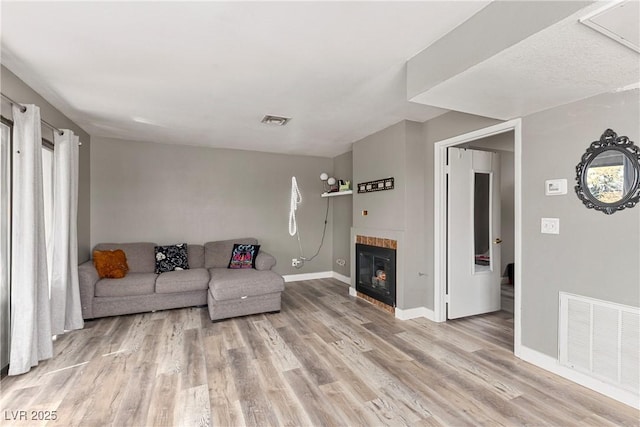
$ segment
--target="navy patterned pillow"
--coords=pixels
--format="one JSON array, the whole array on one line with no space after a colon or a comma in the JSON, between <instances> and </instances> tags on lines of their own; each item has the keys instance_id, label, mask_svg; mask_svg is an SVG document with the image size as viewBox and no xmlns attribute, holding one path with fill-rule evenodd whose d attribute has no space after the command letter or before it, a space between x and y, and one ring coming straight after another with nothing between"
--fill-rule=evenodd
<instances>
[{"instance_id":1,"label":"navy patterned pillow","mask_svg":"<svg viewBox=\"0 0 640 427\"><path fill-rule=\"evenodd\" d=\"M164 246L155 246L155 253L156 265L155 272L156 274L165 272L189 269L187 253L187 243L172 245Z\"/></svg>"},{"instance_id":2,"label":"navy patterned pillow","mask_svg":"<svg viewBox=\"0 0 640 427\"><path fill-rule=\"evenodd\" d=\"M259 251L260 245L246 244L238 244L234 244L234 245L229 263L228 268L233 269L255 268L255 262Z\"/></svg>"}]
</instances>

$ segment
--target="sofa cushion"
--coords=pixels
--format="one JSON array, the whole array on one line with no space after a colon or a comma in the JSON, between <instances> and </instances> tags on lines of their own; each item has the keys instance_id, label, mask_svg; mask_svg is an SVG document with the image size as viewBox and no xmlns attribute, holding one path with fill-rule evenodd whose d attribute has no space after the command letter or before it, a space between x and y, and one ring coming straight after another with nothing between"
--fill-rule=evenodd
<instances>
[{"instance_id":1,"label":"sofa cushion","mask_svg":"<svg viewBox=\"0 0 640 427\"><path fill-rule=\"evenodd\" d=\"M153 294L155 287L155 283L157 275L154 273L129 273L124 278L118 279L109 279L107 278L99 280L96 285L95 292L95 297L116 297Z\"/></svg>"},{"instance_id":2,"label":"sofa cushion","mask_svg":"<svg viewBox=\"0 0 640 427\"><path fill-rule=\"evenodd\" d=\"M124 278L129 269L124 251L118 249L113 251L99 251L97 250L93 251L93 262L100 278Z\"/></svg>"},{"instance_id":3,"label":"sofa cushion","mask_svg":"<svg viewBox=\"0 0 640 427\"><path fill-rule=\"evenodd\" d=\"M188 244L187 248L188 258L189 267L192 269L197 268L204 268L205 264L204 263L204 246L195 244Z\"/></svg>"},{"instance_id":4,"label":"sofa cushion","mask_svg":"<svg viewBox=\"0 0 640 427\"><path fill-rule=\"evenodd\" d=\"M276 265L276 259L270 254L266 252L262 251L257 255L254 268L258 270L269 270Z\"/></svg>"},{"instance_id":5,"label":"sofa cushion","mask_svg":"<svg viewBox=\"0 0 640 427\"><path fill-rule=\"evenodd\" d=\"M252 269L244 269L236 270L224 268L213 268L209 270L211 278L209 285L210 292L215 299L219 301L241 298L249 296L263 295L269 293L280 292L284 290L284 282L283 277L270 270L263 271Z\"/></svg>"},{"instance_id":6,"label":"sofa cushion","mask_svg":"<svg viewBox=\"0 0 640 427\"><path fill-rule=\"evenodd\" d=\"M163 246L155 246L155 263L156 261L155 273L161 273L173 271L187 270L189 267L187 255L187 246L186 242L181 244Z\"/></svg>"},{"instance_id":7,"label":"sofa cushion","mask_svg":"<svg viewBox=\"0 0 640 427\"><path fill-rule=\"evenodd\" d=\"M208 270L201 268L179 271L173 271L160 274L156 280L155 289L156 293L169 293L184 292L200 290L205 290L208 288L210 276Z\"/></svg>"},{"instance_id":8,"label":"sofa cushion","mask_svg":"<svg viewBox=\"0 0 640 427\"><path fill-rule=\"evenodd\" d=\"M241 244L256 244L259 242L254 238L242 238L238 239L212 242L205 243L205 268L227 268L234 244L238 243Z\"/></svg>"},{"instance_id":9,"label":"sofa cushion","mask_svg":"<svg viewBox=\"0 0 640 427\"><path fill-rule=\"evenodd\" d=\"M260 245L246 244L239 244L235 243L233 247L230 260L227 268L234 269L255 268L256 258L259 252Z\"/></svg>"},{"instance_id":10,"label":"sofa cushion","mask_svg":"<svg viewBox=\"0 0 640 427\"><path fill-rule=\"evenodd\" d=\"M102 243L95 246L94 250L101 250L99 251L121 249L125 252L128 266L129 266L129 273L155 273L155 252L154 254L155 243L143 242L141 243Z\"/></svg>"}]
</instances>

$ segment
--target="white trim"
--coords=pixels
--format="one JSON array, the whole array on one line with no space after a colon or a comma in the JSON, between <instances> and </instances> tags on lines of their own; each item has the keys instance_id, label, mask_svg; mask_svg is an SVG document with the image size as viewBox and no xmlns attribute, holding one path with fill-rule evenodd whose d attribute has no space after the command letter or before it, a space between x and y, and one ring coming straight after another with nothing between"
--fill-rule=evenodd
<instances>
[{"instance_id":1,"label":"white trim","mask_svg":"<svg viewBox=\"0 0 640 427\"><path fill-rule=\"evenodd\" d=\"M599 380L564 366L560 365L558 360L552 357L522 345L521 344L519 357L527 362L581 385L625 404L636 409L640 409L640 396L619 388L613 385Z\"/></svg>"},{"instance_id":2,"label":"white trim","mask_svg":"<svg viewBox=\"0 0 640 427\"><path fill-rule=\"evenodd\" d=\"M514 220L515 224L514 249L514 354L520 358L521 338L521 284L522 250L521 245L522 221L521 168L522 142L521 137L522 120L518 118L434 143L434 307L433 320L437 322L446 322L446 305L445 301L446 289L446 212L444 208L446 203L446 194L444 187L446 168L445 164L446 156L446 148L510 131L514 130Z\"/></svg>"},{"instance_id":3,"label":"white trim","mask_svg":"<svg viewBox=\"0 0 640 427\"><path fill-rule=\"evenodd\" d=\"M283 277L285 282L291 282L309 280L328 278L334 278L340 281L350 285L351 281L350 277L340 274L334 271L323 271L325 272L308 273L285 275Z\"/></svg>"},{"instance_id":4,"label":"white trim","mask_svg":"<svg viewBox=\"0 0 640 427\"><path fill-rule=\"evenodd\" d=\"M300 274L284 275L283 277L285 282L294 282L299 281L319 279L328 278L333 278L334 271L324 271L326 272L306 273Z\"/></svg>"},{"instance_id":5,"label":"white trim","mask_svg":"<svg viewBox=\"0 0 640 427\"><path fill-rule=\"evenodd\" d=\"M343 275L334 271L332 273L332 277L340 281L349 285L351 285L351 278Z\"/></svg>"},{"instance_id":6,"label":"white trim","mask_svg":"<svg viewBox=\"0 0 640 427\"><path fill-rule=\"evenodd\" d=\"M402 320L408 320L423 317L429 320L434 321L434 314L433 310L431 310L425 307L420 307L408 309L402 309L395 307L395 318Z\"/></svg>"},{"instance_id":7,"label":"white trim","mask_svg":"<svg viewBox=\"0 0 640 427\"><path fill-rule=\"evenodd\" d=\"M355 288L355 287L350 286L349 289L349 295L353 297L357 297L357 292Z\"/></svg>"},{"instance_id":8,"label":"white trim","mask_svg":"<svg viewBox=\"0 0 640 427\"><path fill-rule=\"evenodd\" d=\"M522 306L521 302L522 276L522 179L522 124L521 119L517 119L514 128L514 229L514 323L514 354L519 358L522 345L521 334L521 320Z\"/></svg>"}]
</instances>

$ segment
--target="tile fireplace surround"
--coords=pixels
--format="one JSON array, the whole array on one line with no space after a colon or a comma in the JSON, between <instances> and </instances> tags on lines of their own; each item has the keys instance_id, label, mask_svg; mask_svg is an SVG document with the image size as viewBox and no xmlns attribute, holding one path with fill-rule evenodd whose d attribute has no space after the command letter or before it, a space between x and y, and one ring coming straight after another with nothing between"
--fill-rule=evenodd
<instances>
[{"instance_id":1,"label":"tile fireplace surround","mask_svg":"<svg viewBox=\"0 0 640 427\"><path fill-rule=\"evenodd\" d=\"M393 239L384 238L360 235L356 235L355 243L359 244L363 244L371 246L390 249L397 250L397 241ZM357 296L367 301L389 313L395 316L395 308L360 292L356 292Z\"/></svg>"},{"instance_id":2,"label":"tile fireplace surround","mask_svg":"<svg viewBox=\"0 0 640 427\"><path fill-rule=\"evenodd\" d=\"M397 250L397 241L392 239L383 238L366 236L356 235L356 243L369 245L372 246L391 249Z\"/></svg>"}]
</instances>

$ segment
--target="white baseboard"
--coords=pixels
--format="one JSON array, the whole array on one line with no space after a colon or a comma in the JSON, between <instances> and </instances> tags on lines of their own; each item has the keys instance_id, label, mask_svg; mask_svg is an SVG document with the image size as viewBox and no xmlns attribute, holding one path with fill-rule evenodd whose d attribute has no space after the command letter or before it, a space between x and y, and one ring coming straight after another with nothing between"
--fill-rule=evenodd
<instances>
[{"instance_id":1,"label":"white baseboard","mask_svg":"<svg viewBox=\"0 0 640 427\"><path fill-rule=\"evenodd\" d=\"M300 274L284 275L283 277L285 282L293 282L298 281L319 279L328 278L334 278L338 280L347 284L351 284L351 281L349 277L343 275L333 271L326 271L322 272L308 273Z\"/></svg>"},{"instance_id":2,"label":"white baseboard","mask_svg":"<svg viewBox=\"0 0 640 427\"><path fill-rule=\"evenodd\" d=\"M351 283L351 278L347 276L345 276L334 271L331 273L333 273L332 277L342 282L350 285Z\"/></svg>"},{"instance_id":3,"label":"white baseboard","mask_svg":"<svg viewBox=\"0 0 640 427\"><path fill-rule=\"evenodd\" d=\"M420 307L409 309L402 309L395 307L395 317L400 320L408 320L423 317L429 320L434 321L435 316L433 310L428 309L425 307ZM354 297L358 296L355 287L349 287L349 295Z\"/></svg>"},{"instance_id":4,"label":"white baseboard","mask_svg":"<svg viewBox=\"0 0 640 427\"><path fill-rule=\"evenodd\" d=\"M552 357L522 345L521 345L517 354L523 360L590 389L623 403L636 409L640 409L640 396L608 383L602 381L565 366L560 365L558 359Z\"/></svg>"},{"instance_id":5,"label":"white baseboard","mask_svg":"<svg viewBox=\"0 0 640 427\"><path fill-rule=\"evenodd\" d=\"M309 273L300 274L284 275L283 277L285 282L293 282L298 281L318 279L327 278L332 278L334 273L334 272L330 271L321 272Z\"/></svg>"},{"instance_id":6,"label":"white baseboard","mask_svg":"<svg viewBox=\"0 0 640 427\"><path fill-rule=\"evenodd\" d=\"M408 320L423 317L429 320L434 321L435 317L434 311L429 309L425 307L420 307L408 309L401 309L397 307L395 309L395 318L402 320Z\"/></svg>"}]
</instances>

